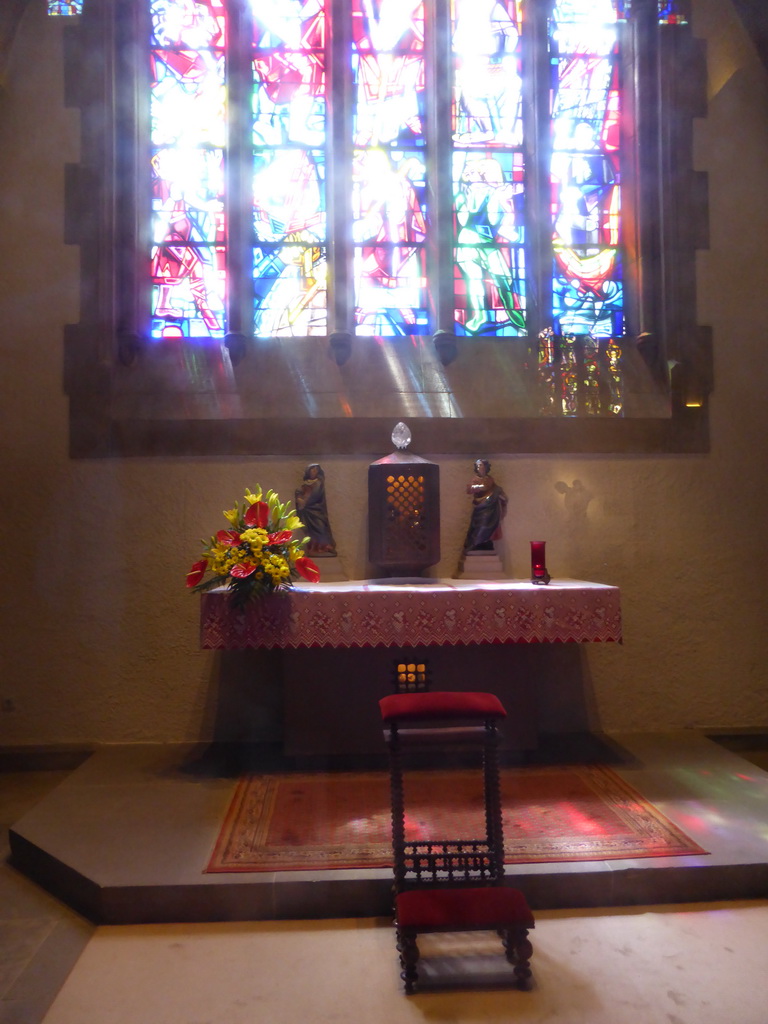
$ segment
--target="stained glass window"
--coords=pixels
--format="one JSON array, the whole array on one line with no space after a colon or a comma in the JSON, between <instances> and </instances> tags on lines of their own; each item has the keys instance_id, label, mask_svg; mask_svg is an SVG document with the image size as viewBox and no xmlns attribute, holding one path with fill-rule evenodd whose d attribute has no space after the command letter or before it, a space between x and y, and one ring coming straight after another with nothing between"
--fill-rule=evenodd
<instances>
[{"instance_id":1,"label":"stained glass window","mask_svg":"<svg viewBox=\"0 0 768 1024\"><path fill-rule=\"evenodd\" d=\"M526 334L526 286L523 127L521 104L522 92L522 5L512 0L455 0L452 37L454 61L453 145L453 192L456 254L455 327L456 334L505 336Z\"/></svg>"},{"instance_id":2,"label":"stained glass window","mask_svg":"<svg viewBox=\"0 0 768 1024\"><path fill-rule=\"evenodd\" d=\"M226 234L227 220L224 166L226 131L226 80L225 73L226 13L222 0L210 0L207 4L152 0L151 98L150 109L152 208L152 247L151 263L153 335L157 337L190 336L222 336L226 327L225 294L227 268Z\"/></svg>"},{"instance_id":3,"label":"stained glass window","mask_svg":"<svg viewBox=\"0 0 768 1024\"><path fill-rule=\"evenodd\" d=\"M146 0L150 16L149 135L151 334L153 338L222 338L234 332L261 338L324 336L338 330L374 337L428 336L440 329L463 337L538 338L542 411L604 413L621 411L621 342L627 327L623 234L621 23L632 13L629 0L431 0ZM673 0L657 0L660 24L683 20Z\"/></svg>"},{"instance_id":4,"label":"stained glass window","mask_svg":"<svg viewBox=\"0 0 768 1024\"><path fill-rule=\"evenodd\" d=\"M81 14L83 7L83 0L48 0L48 14L54 16L72 16Z\"/></svg>"},{"instance_id":5,"label":"stained glass window","mask_svg":"<svg viewBox=\"0 0 768 1024\"><path fill-rule=\"evenodd\" d=\"M678 0L658 0L658 12L659 22L665 24L684 24L687 20L681 4Z\"/></svg>"},{"instance_id":6,"label":"stained glass window","mask_svg":"<svg viewBox=\"0 0 768 1024\"><path fill-rule=\"evenodd\" d=\"M327 34L326 15L323 2L289 2L253 3L253 233L254 331L257 336L312 335L327 333L326 299L327 259L326 138Z\"/></svg>"},{"instance_id":7,"label":"stained glass window","mask_svg":"<svg viewBox=\"0 0 768 1024\"><path fill-rule=\"evenodd\" d=\"M419 0L352 0L352 217L354 321L355 332L381 336L429 334L425 243L428 223L427 178L427 138L425 116L424 4Z\"/></svg>"},{"instance_id":8,"label":"stained glass window","mask_svg":"<svg viewBox=\"0 0 768 1024\"><path fill-rule=\"evenodd\" d=\"M554 257L552 318L561 334L571 333L601 337L621 336L624 332L623 297L620 250L620 99L617 63L618 50L617 14L613 0L557 0L550 23L550 49L553 81L551 173Z\"/></svg>"}]
</instances>

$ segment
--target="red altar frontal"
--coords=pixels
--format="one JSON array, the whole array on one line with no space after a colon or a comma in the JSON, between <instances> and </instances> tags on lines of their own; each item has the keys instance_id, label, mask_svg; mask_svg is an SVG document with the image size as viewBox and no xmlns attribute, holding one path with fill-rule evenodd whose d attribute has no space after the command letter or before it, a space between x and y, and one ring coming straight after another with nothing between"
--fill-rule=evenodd
<instances>
[{"instance_id":1,"label":"red altar frontal","mask_svg":"<svg viewBox=\"0 0 768 1024\"><path fill-rule=\"evenodd\" d=\"M254 603L239 612L232 609L228 590L207 591L201 598L201 647L221 650L280 649L284 692L284 745L286 754L353 754L380 750L382 742L377 700L396 689L403 672L436 690L478 689L498 694L508 711L504 744L513 748L533 747L536 742L536 658L533 649L541 644L621 641L620 591L616 587L576 580L554 580L546 587L523 581L492 581L433 580L408 584L366 581L304 584Z\"/></svg>"}]
</instances>

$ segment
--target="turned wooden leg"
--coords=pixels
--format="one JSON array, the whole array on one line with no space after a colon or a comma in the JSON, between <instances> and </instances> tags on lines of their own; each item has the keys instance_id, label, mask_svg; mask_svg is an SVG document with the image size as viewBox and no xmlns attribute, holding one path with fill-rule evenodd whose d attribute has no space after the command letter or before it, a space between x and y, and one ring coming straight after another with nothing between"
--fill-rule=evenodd
<instances>
[{"instance_id":1,"label":"turned wooden leg","mask_svg":"<svg viewBox=\"0 0 768 1024\"><path fill-rule=\"evenodd\" d=\"M416 990L418 976L417 965L419 958L419 952L416 940L416 933L410 929L403 929L397 928L397 948L400 954L401 978L403 980L406 994L413 994Z\"/></svg>"},{"instance_id":2,"label":"turned wooden leg","mask_svg":"<svg viewBox=\"0 0 768 1024\"><path fill-rule=\"evenodd\" d=\"M513 966L518 988L528 988L532 972L530 968L530 959L533 954L533 947L528 938L528 930L524 928L513 928L503 930L501 934L507 961Z\"/></svg>"}]
</instances>

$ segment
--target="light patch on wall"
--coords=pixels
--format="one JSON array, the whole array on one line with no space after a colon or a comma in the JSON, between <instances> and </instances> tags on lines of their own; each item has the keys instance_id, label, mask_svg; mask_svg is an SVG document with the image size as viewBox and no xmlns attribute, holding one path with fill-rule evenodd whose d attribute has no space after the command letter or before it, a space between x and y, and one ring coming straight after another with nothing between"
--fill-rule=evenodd
<instances>
[{"instance_id":1,"label":"light patch on wall","mask_svg":"<svg viewBox=\"0 0 768 1024\"><path fill-rule=\"evenodd\" d=\"M717 46L710 46L708 50L708 97L710 101L727 85L734 75L756 59L754 47L742 23L730 5L716 5L717 25L715 35L718 41Z\"/></svg>"},{"instance_id":2,"label":"light patch on wall","mask_svg":"<svg viewBox=\"0 0 768 1024\"><path fill-rule=\"evenodd\" d=\"M594 496L580 479L574 479L570 485L563 480L559 480L554 484L555 490L563 496L564 507L569 520L574 521L586 519L588 507Z\"/></svg>"}]
</instances>

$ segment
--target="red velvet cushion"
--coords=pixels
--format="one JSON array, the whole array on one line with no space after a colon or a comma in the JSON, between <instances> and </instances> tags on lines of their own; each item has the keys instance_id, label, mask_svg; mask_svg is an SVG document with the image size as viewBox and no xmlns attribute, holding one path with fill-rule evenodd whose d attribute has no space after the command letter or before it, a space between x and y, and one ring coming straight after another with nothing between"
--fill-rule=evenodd
<instances>
[{"instance_id":1,"label":"red velvet cushion","mask_svg":"<svg viewBox=\"0 0 768 1024\"><path fill-rule=\"evenodd\" d=\"M396 897L396 917L398 926L419 929L435 928L449 930L467 928L494 928L502 926L534 927L534 918L523 895L519 890L503 887L491 887L475 888L468 887L453 889L422 889L403 892Z\"/></svg>"},{"instance_id":2,"label":"red velvet cushion","mask_svg":"<svg viewBox=\"0 0 768 1024\"><path fill-rule=\"evenodd\" d=\"M382 717L385 722L394 720L409 721L430 719L493 718L506 718L506 711L498 698L494 694L479 692L464 692L436 691L429 692L394 694L383 698L379 702Z\"/></svg>"}]
</instances>

